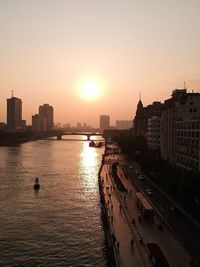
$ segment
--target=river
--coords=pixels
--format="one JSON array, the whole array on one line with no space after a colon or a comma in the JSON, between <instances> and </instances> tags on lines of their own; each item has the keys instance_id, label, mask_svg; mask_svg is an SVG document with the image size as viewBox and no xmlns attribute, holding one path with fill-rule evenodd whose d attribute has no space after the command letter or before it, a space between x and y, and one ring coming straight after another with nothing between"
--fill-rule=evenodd
<instances>
[{"instance_id":1,"label":"river","mask_svg":"<svg viewBox=\"0 0 200 267\"><path fill-rule=\"evenodd\" d=\"M66 137L80 140L43 140L25 143L14 147L0 147L0 266L26 266L30 267L45 266L51 267L62 266L107 266L107 251L106 240L102 225L98 183L98 171L100 166L103 149L89 147L87 141L81 140L85 137ZM39 177L41 188L37 193L33 189L34 177Z\"/></svg>"}]
</instances>

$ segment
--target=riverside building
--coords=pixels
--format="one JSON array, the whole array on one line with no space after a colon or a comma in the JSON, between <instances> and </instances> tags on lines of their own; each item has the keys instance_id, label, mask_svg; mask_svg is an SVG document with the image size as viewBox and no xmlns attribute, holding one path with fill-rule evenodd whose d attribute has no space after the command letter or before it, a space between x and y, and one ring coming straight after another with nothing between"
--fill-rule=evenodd
<instances>
[{"instance_id":1,"label":"riverside building","mask_svg":"<svg viewBox=\"0 0 200 267\"><path fill-rule=\"evenodd\" d=\"M145 137L149 148L153 150L160 150L161 157L172 165L185 169L193 171L200 171L200 97L200 93L188 93L186 88L178 89L173 90L171 98L165 100L163 104L159 102L153 102L153 104L146 107L143 107L141 100L139 101L133 126L133 132L135 136L141 136Z\"/></svg>"},{"instance_id":2,"label":"riverside building","mask_svg":"<svg viewBox=\"0 0 200 267\"><path fill-rule=\"evenodd\" d=\"M159 116L154 116L150 118L149 117L148 122L147 140L148 147L153 150L158 151L160 151L160 138L161 124L161 120Z\"/></svg>"},{"instance_id":3,"label":"riverside building","mask_svg":"<svg viewBox=\"0 0 200 267\"><path fill-rule=\"evenodd\" d=\"M196 120L192 120L181 120L176 122L176 129L177 133L176 144L176 166L185 169L192 171L200 171L200 119Z\"/></svg>"},{"instance_id":4,"label":"riverside building","mask_svg":"<svg viewBox=\"0 0 200 267\"><path fill-rule=\"evenodd\" d=\"M116 123L116 129L121 129L119 130L128 129L132 128L132 121L130 120L117 120Z\"/></svg>"},{"instance_id":5,"label":"riverside building","mask_svg":"<svg viewBox=\"0 0 200 267\"><path fill-rule=\"evenodd\" d=\"M41 119L42 122L46 121L46 129L47 131L51 130L54 124L54 119L53 121L54 113L53 107L48 104L45 104L39 107L39 115Z\"/></svg>"},{"instance_id":6,"label":"riverside building","mask_svg":"<svg viewBox=\"0 0 200 267\"><path fill-rule=\"evenodd\" d=\"M143 107L143 105L141 99L140 99L137 106L136 115L133 121L133 135L136 136L142 136L146 138L147 140L148 132L148 119L154 116L160 116L161 112L162 105L161 102L157 101L153 102L152 104L147 106L148 107Z\"/></svg>"},{"instance_id":7,"label":"riverside building","mask_svg":"<svg viewBox=\"0 0 200 267\"><path fill-rule=\"evenodd\" d=\"M172 92L172 97L164 102L161 119L161 154L162 158L170 162L172 165L181 167L186 169L189 167L184 164L182 165L183 161L187 162L186 158L180 156L181 151L188 151L188 141L190 140L192 146L193 139L191 128L189 128L192 124L189 122L200 120L200 93L187 93L187 89L177 89ZM189 138L186 142L185 138ZM192 147L189 150L193 151ZM191 167L192 171L195 168Z\"/></svg>"},{"instance_id":8,"label":"riverside building","mask_svg":"<svg viewBox=\"0 0 200 267\"><path fill-rule=\"evenodd\" d=\"M100 115L100 130L102 131L106 129L109 129L110 127L110 116L108 115Z\"/></svg>"},{"instance_id":9,"label":"riverside building","mask_svg":"<svg viewBox=\"0 0 200 267\"><path fill-rule=\"evenodd\" d=\"M7 99L7 132L15 133L16 132L20 132L23 130L22 123L22 100L18 98L12 96L11 98Z\"/></svg>"},{"instance_id":10,"label":"riverside building","mask_svg":"<svg viewBox=\"0 0 200 267\"><path fill-rule=\"evenodd\" d=\"M46 118L39 115L40 114L36 114L32 116L32 130L35 132L40 132L47 131L47 122Z\"/></svg>"}]
</instances>

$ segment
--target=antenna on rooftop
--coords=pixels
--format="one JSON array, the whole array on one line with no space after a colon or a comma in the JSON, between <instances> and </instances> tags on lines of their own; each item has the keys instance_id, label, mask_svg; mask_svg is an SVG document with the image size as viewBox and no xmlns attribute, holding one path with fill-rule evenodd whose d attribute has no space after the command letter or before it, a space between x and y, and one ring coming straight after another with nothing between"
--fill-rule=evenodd
<instances>
[{"instance_id":1,"label":"antenna on rooftop","mask_svg":"<svg viewBox=\"0 0 200 267\"><path fill-rule=\"evenodd\" d=\"M14 93L13 89L12 91L11 89L11 97L13 97Z\"/></svg>"},{"instance_id":2,"label":"antenna on rooftop","mask_svg":"<svg viewBox=\"0 0 200 267\"><path fill-rule=\"evenodd\" d=\"M141 100L141 92L140 90L139 97L140 102Z\"/></svg>"}]
</instances>

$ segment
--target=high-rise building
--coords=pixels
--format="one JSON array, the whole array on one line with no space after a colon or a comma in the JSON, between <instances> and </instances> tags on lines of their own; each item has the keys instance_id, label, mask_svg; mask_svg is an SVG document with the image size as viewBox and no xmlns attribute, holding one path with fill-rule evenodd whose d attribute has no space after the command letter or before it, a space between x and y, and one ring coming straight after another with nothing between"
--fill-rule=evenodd
<instances>
[{"instance_id":1,"label":"high-rise building","mask_svg":"<svg viewBox=\"0 0 200 267\"><path fill-rule=\"evenodd\" d=\"M46 120L46 127L47 131L51 130L54 124L53 118L54 112L53 107L48 104L45 104L39 107L39 115L42 121Z\"/></svg>"},{"instance_id":2,"label":"high-rise building","mask_svg":"<svg viewBox=\"0 0 200 267\"><path fill-rule=\"evenodd\" d=\"M47 131L47 121L46 117L43 117L37 114L36 114L32 116L32 130L35 132L40 132Z\"/></svg>"},{"instance_id":3,"label":"high-rise building","mask_svg":"<svg viewBox=\"0 0 200 267\"><path fill-rule=\"evenodd\" d=\"M7 131L10 132L18 132L22 131L22 103L21 99L17 98L12 96L11 98L7 99Z\"/></svg>"},{"instance_id":4,"label":"high-rise building","mask_svg":"<svg viewBox=\"0 0 200 267\"><path fill-rule=\"evenodd\" d=\"M110 116L108 115L100 115L100 130L102 130L109 129L110 125Z\"/></svg>"}]
</instances>

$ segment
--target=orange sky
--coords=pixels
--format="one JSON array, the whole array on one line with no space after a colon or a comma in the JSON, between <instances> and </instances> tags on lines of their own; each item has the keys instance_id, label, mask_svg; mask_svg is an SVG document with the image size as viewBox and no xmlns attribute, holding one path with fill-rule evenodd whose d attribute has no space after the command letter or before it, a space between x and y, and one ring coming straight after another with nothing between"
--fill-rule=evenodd
<instances>
[{"instance_id":1,"label":"orange sky","mask_svg":"<svg viewBox=\"0 0 200 267\"><path fill-rule=\"evenodd\" d=\"M78 122L86 122L91 125L99 126L99 114L107 114L111 116L111 121L114 126L116 119L133 119L140 90L142 94L142 100L145 105L157 100L162 101L170 96L173 88L182 87L185 80L189 91L199 91L200 85L200 23L199 16L200 0L153 0L149 1L143 0L83 0L39 0L7 0L0 2L0 30L1 34L0 51L0 121L6 121L6 98L10 97L10 91L14 89L14 95L22 99L23 103L23 118L31 123L31 115L38 112L38 106L47 102L55 108L55 122L70 123L74 125ZM88 102L77 93L78 84L89 77L94 77L100 83L103 90L101 97L92 102Z\"/></svg>"}]
</instances>

